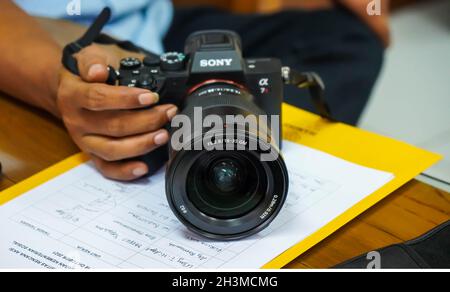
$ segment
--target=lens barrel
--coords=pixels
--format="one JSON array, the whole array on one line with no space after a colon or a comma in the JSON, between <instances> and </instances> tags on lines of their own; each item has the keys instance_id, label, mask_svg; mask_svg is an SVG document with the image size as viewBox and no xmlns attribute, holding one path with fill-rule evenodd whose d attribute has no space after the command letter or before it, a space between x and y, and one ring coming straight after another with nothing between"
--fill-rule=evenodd
<instances>
[{"instance_id":1,"label":"lens barrel","mask_svg":"<svg viewBox=\"0 0 450 292\"><path fill-rule=\"evenodd\" d=\"M204 127L199 131L192 125L187 140L180 142L184 147L169 147L169 162L166 174L166 193L169 204L178 219L195 233L212 239L227 240L238 239L252 235L267 227L279 212L286 198L288 187L288 175L285 164L279 152L278 142L271 138L270 125L258 124L257 130L246 125L226 124L221 129ZM185 116L191 121L195 121L195 108L201 109L203 119L209 115L216 115L226 122L226 116L234 116L241 115L245 117L252 115L256 117L264 114L253 101L253 97L244 89L225 83L208 84L198 89L186 98L184 109L180 114ZM273 159L262 161L261 154L273 155ZM197 149L195 145L209 146L214 145L213 149Z\"/></svg>"}]
</instances>

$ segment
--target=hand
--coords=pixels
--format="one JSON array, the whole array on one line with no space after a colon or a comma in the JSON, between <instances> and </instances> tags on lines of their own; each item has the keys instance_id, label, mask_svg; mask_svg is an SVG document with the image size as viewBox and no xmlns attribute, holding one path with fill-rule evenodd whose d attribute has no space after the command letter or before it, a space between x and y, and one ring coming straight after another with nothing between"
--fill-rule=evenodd
<instances>
[{"instance_id":1,"label":"hand","mask_svg":"<svg viewBox=\"0 0 450 292\"><path fill-rule=\"evenodd\" d=\"M84 49L76 55L80 73L80 77L74 75L66 70L61 70L57 99L57 104L63 121L75 143L85 152L89 154L99 170L106 177L119 180L132 180L145 175L149 171L146 165L139 161L122 161L122 160L143 155L168 142L169 138L168 132L161 128L176 115L177 109L174 105L163 105L147 108L157 102L159 98L157 94L144 89L105 85L108 75L107 64L117 66L120 58L118 54L110 52L96 45L92 45Z\"/></svg>"}]
</instances>

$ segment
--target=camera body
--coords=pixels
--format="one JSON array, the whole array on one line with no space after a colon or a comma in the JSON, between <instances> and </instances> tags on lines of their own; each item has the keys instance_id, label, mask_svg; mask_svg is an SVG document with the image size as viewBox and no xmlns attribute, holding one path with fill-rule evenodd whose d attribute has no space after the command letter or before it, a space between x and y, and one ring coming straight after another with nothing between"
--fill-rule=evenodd
<instances>
[{"instance_id":1,"label":"camera body","mask_svg":"<svg viewBox=\"0 0 450 292\"><path fill-rule=\"evenodd\" d=\"M156 92L160 95L160 103L166 104L170 103L178 105L182 109L187 97L191 94L211 84L220 84L231 85L239 89L248 91L252 96L253 101L264 113L281 117L281 108L284 84L281 75L282 65L280 60L273 58L251 59L243 59L241 50L240 37L232 31L212 30L196 32L189 37L186 44L184 53L172 52L166 53L161 56L146 56L142 61L136 58L128 58L122 59L118 73L119 85L143 88ZM277 137L279 143L281 137Z\"/></svg>"},{"instance_id":2,"label":"camera body","mask_svg":"<svg viewBox=\"0 0 450 292\"><path fill-rule=\"evenodd\" d=\"M270 224L282 207L287 195L288 183L288 172L280 154L281 138L281 109L283 94L282 61L273 58L253 59L243 59L240 38L235 32L218 30L196 32L191 35L186 42L184 53L171 52L158 56L148 55L142 61L136 58L121 59L120 68L116 73L119 85L149 89L160 94L160 103L176 104L184 115L191 121L196 119L193 109L200 108L203 115L232 116L277 117L278 123L266 119L264 123L258 122L257 132L245 127L230 136L226 128L235 128L238 123L225 124L214 136L214 145L220 144L228 150L216 150L212 151L175 149L171 143L141 157L153 174L168 160L168 166L166 172L166 196L172 210L181 222L194 232L209 238L224 240L236 239L255 234ZM187 142L194 144L206 139L206 128L198 132L191 128L192 134ZM262 155L269 149L274 158L268 161L261 161ZM174 127L167 127L173 139ZM235 144L244 145L240 152ZM253 144L259 146L253 150L249 146Z\"/></svg>"}]
</instances>

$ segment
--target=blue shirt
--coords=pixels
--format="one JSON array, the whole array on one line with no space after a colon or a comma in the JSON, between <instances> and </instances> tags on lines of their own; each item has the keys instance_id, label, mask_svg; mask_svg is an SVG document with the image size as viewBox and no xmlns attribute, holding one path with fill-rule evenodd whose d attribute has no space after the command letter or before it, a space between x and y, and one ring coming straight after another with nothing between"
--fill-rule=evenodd
<instances>
[{"instance_id":1,"label":"blue shirt","mask_svg":"<svg viewBox=\"0 0 450 292\"><path fill-rule=\"evenodd\" d=\"M129 40L155 53L163 53L162 40L168 29L172 20L173 12L172 2L168 0L15 0L16 4L30 14L36 16L71 20L78 23L86 25L90 24L105 6L111 7L112 13L112 18L109 24L105 28L105 32L124 40Z\"/></svg>"}]
</instances>

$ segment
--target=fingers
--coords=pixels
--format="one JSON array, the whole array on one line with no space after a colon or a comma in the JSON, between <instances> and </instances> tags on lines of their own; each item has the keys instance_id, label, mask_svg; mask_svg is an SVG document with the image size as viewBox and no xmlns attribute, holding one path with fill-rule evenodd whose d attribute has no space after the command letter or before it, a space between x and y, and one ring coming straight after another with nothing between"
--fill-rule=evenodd
<instances>
[{"instance_id":1,"label":"fingers","mask_svg":"<svg viewBox=\"0 0 450 292\"><path fill-rule=\"evenodd\" d=\"M81 142L85 151L94 155L106 161L117 161L129 158L141 156L168 142L169 138L169 133L165 130L160 130L155 132L116 139L103 136L93 135L88 135L81 138Z\"/></svg>"},{"instance_id":2,"label":"fingers","mask_svg":"<svg viewBox=\"0 0 450 292\"><path fill-rule=\"evenodd\" d=\"M148 90L139 88L131 88L123 86L114 86L103 84L107 80L108 74L107 65L117 57L111 56L104 50L96 46L89 46L76 55L80 73L80 77L75 76L63 69L60 79L61 80L58 91L58 102L63 105L70 105L75 107L79 107L93 111L115 110L132 109L145 107L157 103L159 99L159 95Z\"/></svg>"},{"instance_id":3,"label":"fingers","mask_svg":"<svg viewBox=\"0 0 450 292\"><path fill-rule=\"evenodd\" d=\"M148 169L145 163L137 161L120 161L112 162L106 161L94 155L90 155L97 168L105 177L112 179L125 181L129 181L134 180L143 176L148 173Z\"/></svg>"},{"instance_id":4,"label":"fingers","mask_svg":"<svg viewBox=\"0 0 450 292\"><path fill-rule=\"evenodd\" d=\"M78 99L80 107L93 111L116 110L141 108L147 106L152 105L158 102L160 96L156 93L153 93L147 90L138 88L132 88L121 86L111 86L103 84L84 84L84 88L79 88L84 91L83 96L85 97Z\"/></svg>"},{"instance_id":5,"label":"fingers","mask_svg":"<svg viewBox=\"0 0 450 292\"><path fill-rule=\"evenodd\" d=\"M122 137L152 132L160 129L170 121L176 113L177 109L174 105L166 105L156 106L149 109L140 110L118 111L110 111L98 112L84 111L81 117L80 125L82 126L81 130L88 133L112 137Z\"/></svg>"},{"instance_id":6,"label":"fingers","mask_svg":"<svg viewBox=\"0 0 450 292\"><path fill-rule=\"evenodd\" d=\"M133 109L145 107L155 104L159 101L159 95L148 90L139 88L133 88L122 86L114 86L97 83L86 83L77 78L69 78L64 80L64 84L60 85L59 95L59 99L62 99L64 103L69 103L76 107L79 107L93 111Z\"/></svg>"},{"instance_id":7,"label":"fingers","mask_svg":"<svg viewBox=\"0 0 450 292\"><path fill-rule=\"evenodd\" d=\"M84 151L90 154L97 167L103 175L109 178L120 180L134 180L148 173L148 168L145 163L138 161L131 161L130 158L138 157L146 154L169 141L169 133L161 128L176 115L177 109L175 105L164 105L149 107L159 102L159 95L145 89L120 86L113 86L105 84L109 74L108 69L109 64L115 66L118 62L119 54L112 54L93 44L76 54L80 76L76 76L65 70L61 71L57 102L63 120L70 134L78 146Z\"/></svg>"},{"instance_id":8,"label":"fingers","mask_svg":"<svg viewBox=\"0 0 450 292\"><path fill-rule=\"evenodd\" d=\"M81 51L76 56L78 62L78 66L81 78L85 81L89 82L93 82L104 83L108 78L108 57L104 50L98 47L93 45L86 48Z\"/></svg>"}]
</instances>

